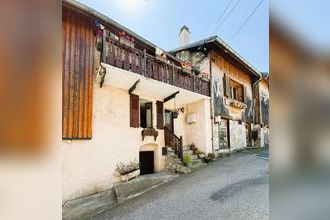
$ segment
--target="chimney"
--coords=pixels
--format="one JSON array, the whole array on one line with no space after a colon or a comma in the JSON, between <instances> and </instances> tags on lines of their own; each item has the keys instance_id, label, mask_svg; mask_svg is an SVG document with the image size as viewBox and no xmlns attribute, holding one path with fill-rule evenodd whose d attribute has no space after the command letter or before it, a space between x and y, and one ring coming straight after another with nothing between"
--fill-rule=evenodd
<instances>
[{"instance_id":1,"label":"chimney","mask_svg":"<svg viewBox=\"0 0 330 220\"><path fill-rule=\"evenodd\" d=\"M189 28L185 25L183 25L180 30L179 33L179 42L180 46L184 46L190 43L190 33Z\"/></svg>"}]
</instances>

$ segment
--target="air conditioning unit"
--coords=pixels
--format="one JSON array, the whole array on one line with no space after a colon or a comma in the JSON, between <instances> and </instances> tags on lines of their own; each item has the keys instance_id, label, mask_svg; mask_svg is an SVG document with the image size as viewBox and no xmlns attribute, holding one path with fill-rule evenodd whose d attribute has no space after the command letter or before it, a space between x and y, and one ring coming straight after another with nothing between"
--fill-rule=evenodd
<instances>
[{"instance_id":1,"label":"air conditioning unit","mask_svg":"<svg viewBox=\"0 0 330 220\"><path fill-rule=\"evenodd\" d=\"M189 113L191 114L187 114L186 119L186 123L191 124L198 122L197 121L197 117L196 113Z\"/></svg>"}]
</instances>

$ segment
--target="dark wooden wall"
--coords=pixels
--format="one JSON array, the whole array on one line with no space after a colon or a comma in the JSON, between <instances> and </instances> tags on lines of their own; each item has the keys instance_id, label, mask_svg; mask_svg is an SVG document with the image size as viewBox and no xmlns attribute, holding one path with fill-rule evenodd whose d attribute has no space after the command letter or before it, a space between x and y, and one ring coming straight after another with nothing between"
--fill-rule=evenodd
<instances>
[{"instance_id":1,"label":"dark wooden wall","mask_svg":"<svg viewBox=\"0 0 330 220\"><path fill-rule=\"evenodd\" d=\"M92 136L92 101L93 79L93 63L94 37L92 27L92 19L71 9L66 7L62 7L62 84L62 135L63 139L90 139Z\"/></svg>"}]
</instances>

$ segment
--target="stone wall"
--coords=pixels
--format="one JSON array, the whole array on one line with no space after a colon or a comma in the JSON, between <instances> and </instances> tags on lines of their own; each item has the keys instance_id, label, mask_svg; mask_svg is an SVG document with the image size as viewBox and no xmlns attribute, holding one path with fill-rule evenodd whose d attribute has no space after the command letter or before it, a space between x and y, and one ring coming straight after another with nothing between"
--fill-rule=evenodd
<instances>
[{"instance_id":1,"label":"stone wall","mask_svg":"<svg viewBox=\"0 0 330 220\"><path fill-rule=\"evenodd\" d=\"M230 120L230 149L233 150L241 149L247 146L246 137L246 131L245 124L243 123L239 124L239 122L237 121Z\"/></svg>"}]
</instances>

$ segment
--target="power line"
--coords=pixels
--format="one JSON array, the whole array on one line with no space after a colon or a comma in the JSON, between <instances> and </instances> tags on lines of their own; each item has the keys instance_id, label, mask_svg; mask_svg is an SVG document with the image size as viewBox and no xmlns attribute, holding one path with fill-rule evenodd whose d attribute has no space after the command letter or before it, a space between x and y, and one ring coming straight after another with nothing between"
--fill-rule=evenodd
<instances>
[{"instance_id":1,"label":"power line","mask_svg":"<svg viewBox=\"0 0 330 220\"><path fill-rule=\"evenodd\" d=\"M218 19L217 19L215 23L215 28L217 25L221 20L229 8L230 5L232 4L233 0L230 0L225 8L224 12L223 10L222 12ZM212 33L212 29L210 33L209 35L210 35L216 31L213 31Z\"/></svg>"},{"instance_id":2,"label":"power line","mask_svg":"<svg viewBox=\"0 0 330 220\"><path fill-rule=\"evenodd\" d=\"M263 2L265 0L261 0L257 6L256 6L252 12L243 23L235 34L233 38L234 39L242 29L247 23L257 10Z\"/></svg>"},{"instance_id":3,"label":"power line","mask_svg":"<svg viewBox=\"0 0 330 220\"><path fill-rule=\"evenodd\" d=\"M216 28L212 34L213 35L221 26L226 20L229 16L234 10L240 2L242 0L238 0L234 6L229 12L223 20Z\"/></svg>"}]
</instances>

